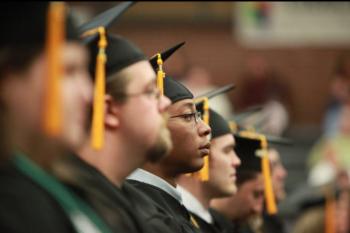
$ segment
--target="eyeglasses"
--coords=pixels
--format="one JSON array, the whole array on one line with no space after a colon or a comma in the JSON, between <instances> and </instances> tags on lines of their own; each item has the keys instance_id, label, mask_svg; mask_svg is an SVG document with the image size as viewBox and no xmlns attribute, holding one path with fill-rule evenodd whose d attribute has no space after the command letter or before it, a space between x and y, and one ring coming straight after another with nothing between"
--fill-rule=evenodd
<instances>
[{"instance_id":1,"label":"eyeglasses","mask_svg":"<svg viewBox=\"0 0 350 233\"><path fill-rule=\"evenodd\" d=\"M192 122L193 120L196 124L201 120L201 116L202 116L201 112L192 112L194 113L183 114L169 117L172 118L178 118L178 117L183 119L187 122Z\"/></svg>"},{"instance_id":2,"label":"eyeglasses","mask_svg":"<svg viewBox=\"0 0 350 233\"><path fill-rule=\"evenodd\" d=\"M135 93L125 94L125 96L132 97L136 97L141 95L145 95L151 98L156 98L154 99L159 100L161 96L160 90L158 88L155 88L151 89L147 89L144 91L139 93Z\"/></svg>"}]
</instances>

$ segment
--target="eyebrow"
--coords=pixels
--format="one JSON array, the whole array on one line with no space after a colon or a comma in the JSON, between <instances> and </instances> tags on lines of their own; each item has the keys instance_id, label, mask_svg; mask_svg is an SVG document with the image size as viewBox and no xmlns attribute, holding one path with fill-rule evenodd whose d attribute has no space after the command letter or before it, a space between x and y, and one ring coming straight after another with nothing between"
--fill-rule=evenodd
<instances>
[{"instance_id":1,"label":"eyebrow","mask_svg":"<svg viewBox=\"0 0 350 233\"><path fill-rule=\"evenodd\" d=\"M232 148L233 149L235 145L233 144L235 143L231 143L227 145L224 147L224 150L227 150Z\"/></svg>"},{"instance_id":2,"label":"eyebrow","mask_svg":"<svg viewBox=\"0 0 350 233\"><path fill-rule=\"evenodd\" d=\"M196 111L195 106L193 103L187 102L189 103L184 104L179 107L179 110L182 110L189 109L193 111Z\"/></svg>"},{"instance_id":3,"label":"eyebrow","mask_svg":"<svg viewBox=\"0 0 350 233\"><path fill-rule=\"evenodd\" d=\"M156 76L153 76L153 77L150 81L145 84L145 87L150 87L152 85L156 85Z\"/></svg>"}]
</instances>

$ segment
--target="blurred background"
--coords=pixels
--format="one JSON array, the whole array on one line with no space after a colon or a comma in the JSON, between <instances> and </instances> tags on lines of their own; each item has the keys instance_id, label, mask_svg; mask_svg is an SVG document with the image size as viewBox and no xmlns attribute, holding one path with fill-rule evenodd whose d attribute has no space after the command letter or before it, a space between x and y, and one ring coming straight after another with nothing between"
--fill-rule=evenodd
<instances>
[{"instance_id":1,"label":"blurred background","mask_svg":"<svg viewBox=\"0 0 350 233\"><path fill-rule=\"evenodd\" d=\"M288 171L286 186L288 196L293 197L306 182L320 184L332 178L339 164L343 165L342 169L349 170L350 166L349 146L350 130L350 111L348 106L350 90L350 2L138 2L126 12L110 31L125 36L142 48L149 57L180 42L186 41L186 45L165 63L164 69L166 73L183 82L197 95L216 87L231 83L236 84L236 89L220 99L214 99L212 105L228 118L250 107L258 105L263 106L263 110L258 114L250 117L250 123L267 133L288 137L294 141L294 146L277 146L281 154L281 158ZM76 13L77 20L82 23L120 2L67 2ZM293 205L287 202L292 198L286 198L286 207L280 207L284 216L292 216L295 212ZM325 168L311 172L322 161L332 161L330 169Z\"/></svg>"}]
</instances>

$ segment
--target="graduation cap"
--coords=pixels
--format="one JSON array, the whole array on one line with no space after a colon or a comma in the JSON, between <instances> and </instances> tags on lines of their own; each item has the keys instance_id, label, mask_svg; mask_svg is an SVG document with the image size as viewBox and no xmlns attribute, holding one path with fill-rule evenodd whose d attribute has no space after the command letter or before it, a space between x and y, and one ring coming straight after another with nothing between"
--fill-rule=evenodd
<instances>
[{"instance_id":1,"label":"graduation cap","mask_svg":"<svg viewBox=\"0 0 350 233\"><path fill-rule=\"evenodd\" d=\"M160 53L162 61L164 62L176 51L185 44L185 41L184 41L180 43L179 43L172 47ZM152 67L156 72L158 68L158 61L157 63L158 58L157 54L154 54L149 60L149 61L151 64Z\"/></svg>"},{"instance_id":2,"label":"graduation cap","mask_svg":"<svg viewBox=\"0 0 350 233\"><path fill-rule=\"evenodd\" d=\"M166 78L164 78L164 95L168 97L171 100L172 104L185 99L193 99L194 97L190 90L187 88L182 84L169 76L166 76Z\"/></svg>"},{"instance_id":3,"label":"graduation cap","mask_svg":"<svg viewBox=\"0 0 350 233\"><path fill-rule=\"evenodd\" d=\"M206 124L210 126L211 116L210 112L209 99L213 98L218 95L222 94L231 90L235 88L235 84L229 84L224 86L208 92L200 95L195 98L196 107L197 111L201 112L203 120ZM206 182L209 178L209 159L207 155L205 158L204 156L204 164L203 168L199 171L195 173L195 177L196 176L201 180ZM214 117L212 124L215 120L219 120L218 119L217 115L213 115ZM220 131L224 129L218 130L214 133L216 134L221 132ZM212 138L214 132L212 130ZM223 125L220 126L223 127Z\"/></svg>"},{"instance_id":4,"label":"graduation cap","mask_svg":"<svg viewBox=\"0 0 350 233\"><path fill-rule=\"evenodd\" d=\"M235 140L235 151L241 161L241 165L237 168L238 176L240 172L245 171L262 172L261 161L261 157L259 157L258 153L257 153L261 147L261 145L260 140L239 136L239 134L234 134Z\"/></svg>"},{"instance_id":5,"label":"graduation cap","mask_svg":"<svg viewBox=\"0 0 350 233\"><path fill-rule=\"evenodd\" d=\"M21 3L3 2L0 4L2 13L0 22L3 35L0 41L0 49L8 49L12 52L33 50L44 51L47 55L48 65L45 91L42 125L45 132L50 136L57 136L61 133L62 123L61 105L59 96L61 87L60 82L63 71L63 67L62 58L60 53L65 40L78 40L77 29L73 22L72 14L67 13L65 2L25 2Z\"/></svg>"},{"instance_id":6,"label":"graduation cap","mask_svg":"<svg viewBox=\"0 0 350 233\"><path fill-rule=\"evenodd\" d=\"M91 30L95 29L99 27L109 28L112 24L116 22L118 18L135 3L134 1L126 1L128 2L123 2L103 12L96 16L91 20L79 26L78 31L79 34L82 35L87 32ZM84 38L84 43L87 44L89 43L97 37L98 37L98 34L94 33Z\"/></svg>"},{"instance_id":7,"label":"graduation cap","mask_svg":"<svg viewBox=\"0 0 350 233\"><path fill-rule=\"evenodd\" d=\"M137 47L132 44L125 39L121 38L115 38L107 34L106 29L122 15L134 2L123 2L112 8L105 11L98 15L88 22L80 26L79 31L83 38L83 42L88 45L90 51L92 56L90 68L91 74L95 67L95 81L93 107L91 138L92 147L95 149L101 149L104 143L104 125L103 121L104 117L104 102L106 79L106 74L110 75L131 64L136 60L144 56Z\"/></svg>"},{"instance_id":8,"label":"graduation cap","mask_svg":"<svg viewBox=\"0 0 350 233\"><path fill-rule=\"evenodd\" d=\"M57 3L43 2L24 2L20 3L12 2L4 2L0 3L1 9L0 23L3 35L0 41L0 48L13 46L18 48L24 45L24 49L35 47L33 48L43 49L46 41L47 41L47 36L51 28L50 23L55 24L48 17L48 13L51 6L57 9L58 4L60 9L61 24L63 25L65 38L71 40L73 39L78 40L77 29L73 22L73 18L72 17L61 4ZM60 23L57 20L56 23Z\"/></svg>"},{"instance_id":9,"label":"graduation cap","mask_svg":"<svg viewBox=\"0 0 350 233\"><path fill-rule=\"evenodd\" d=\"M239 143L243 143L242 142L242 137L248 140L255 140L256 145L260 144L260 149L254 152L254 155L258 155L255 157L251 155L247 162L246 160L245 162L244 153L246 150L248 154L251 152L253 145L247 147L247 141L243 142L246 145L239 151L242 155L241 160L242 161L240 169L252 167L251 171L258 171L257 166L259 161L255 159L260 158L261 167L261 171L264 178L264 182L265 200L268 214L277 214L277 208L273 191L271 179L269 158L268 153L268 143L267 139L265 135L250 131L241 131L234 134L236 141L236 147L240 147ZM251 163L253 164L246 164Z\"/></svg>"},{"instance_id":10,"label":"graduation cap","mask_svg":"<svg viewBox=\"0 0 350 233\"><path fill-rule=\"evenodd\" d=\"M164 62L177 50L185 44L185 42L182 42L172 47L161 53L158 53L153 56L149 59L149 61L152 67L156 73L157 75L157 87L159 88L161 95L164 95L164 83L165 73L163 70L163 62Z\"/></svg>"},{"instance_id":11,"label":"graduation cap","mask_svg":"<svg viewBox=\"0 0 350 233\"><path fill-rule=\"evenodd\" d=\"M218 113L214 110L213 109L209 109L209 125L211 128L211 139L222 136L226 134L231 134L231 131L228 122Z\"/></svg>"}]
</instances>

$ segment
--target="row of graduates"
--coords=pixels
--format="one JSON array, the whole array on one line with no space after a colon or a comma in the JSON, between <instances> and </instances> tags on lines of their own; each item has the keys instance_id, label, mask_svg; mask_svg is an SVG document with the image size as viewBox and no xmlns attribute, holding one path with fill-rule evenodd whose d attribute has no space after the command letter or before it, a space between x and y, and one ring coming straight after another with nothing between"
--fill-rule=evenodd
<instances>
[{"instance_id":1,"label":"row of graduates","mask_svg":"<svg viewBox=\"0 0 350 233\"><path fill-rule=\"evenodd\" d=\"M133 43L124 37L110 34L107 29L134 3L122 2L79 27L75 25L64 3L0 3L4 13L1 24L5 33L0 45L1 131L2 137L0 173L0 231L12 233L33 232L132 232L236 232L240 230L223 213L233 207L218 201L215 209L210 207L211 199L231 196L237 191L236 180L241 184L263 173L265 185L266 209L269 214L277 213L270 180L269 162L267 156L268 141L266 136L248 131L234 130L226 120L208 106L208 99L231 88L226 88L196 97L183 85L163 73L163 64L184 42L149 58Z\"/></svg>"}]
</instances>

